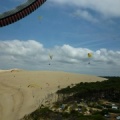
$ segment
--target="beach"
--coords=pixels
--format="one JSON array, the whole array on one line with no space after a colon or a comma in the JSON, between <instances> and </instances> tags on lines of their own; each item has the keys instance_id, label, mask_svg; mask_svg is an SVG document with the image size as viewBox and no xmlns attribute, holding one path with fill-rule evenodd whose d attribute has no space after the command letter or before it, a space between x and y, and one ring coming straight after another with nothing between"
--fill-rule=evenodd
<instances>
[{"instance_id":1,"label":"beach","mask_svg":"<svg viewBox=\"0 0 120 120\"><path fill-rule=\"evenodd\" d=\"M22 118L26 115L29 114L38 108L41 104L45 104L46 100L50 97L48 96L55 94L58 89L64 88L71 85L72 84L74 85L81 82L91 82L107 80L105 78L97 77L98 76L79 74L71 73L60 71L29 71L16 69L12 69L10 70L0 70L0 120L18 120ZM53 101L58 98L52 98L54 99Z\"/></svg>"}]
</instances>

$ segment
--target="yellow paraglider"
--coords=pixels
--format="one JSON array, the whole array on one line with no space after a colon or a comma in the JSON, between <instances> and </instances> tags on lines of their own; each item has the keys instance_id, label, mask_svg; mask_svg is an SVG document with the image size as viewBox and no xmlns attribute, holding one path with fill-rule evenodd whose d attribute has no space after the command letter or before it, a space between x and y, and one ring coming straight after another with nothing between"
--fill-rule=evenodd
<instances>
[{"instance_id":1,"label":"yellow paraglider","mask_svg":"<svg viewBox=\"0 0 120 120\"><path fill-rule=\"evenodd\" d=\"M91 58L92 57L92 53L88 53L88 57Z\"/></svg>"},{"instance_id":2,"label":"yellow paraglider","mask_svg":"<svg viewBox=\"0 0 120 120\"><path fill-rule=\"evenodd\" d=\"M92 58L92 53L88 53L88 58ZM90 64L90 61L87 63Z\"/></svg>"},{"instance_id":3,"label":"yellow paraglider","mask_svg":"<svg viewBox=\"0 0 120 120\"><path fill-rule=\"evenodd\" d=\"M41 20L42 18L42 16L38 16L38 19Z\"/></svg>"}]
</instances>

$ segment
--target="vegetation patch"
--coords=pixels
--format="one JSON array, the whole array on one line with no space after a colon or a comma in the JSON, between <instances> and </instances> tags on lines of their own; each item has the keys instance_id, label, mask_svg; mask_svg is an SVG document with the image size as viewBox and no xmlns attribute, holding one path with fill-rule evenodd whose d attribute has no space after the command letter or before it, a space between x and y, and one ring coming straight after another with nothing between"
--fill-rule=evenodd
<instances>
[{"instance_id":1,"label":"vegetation patch","mask_svg":"<svg viewBox=\"0 0 120 120\"><path fill-rule=\"evenodd\" d=\"M51 106L46 107L44 106L40 107L35 111L29 115L25 116L22 120L107 120L105 119L110 120L109 118L115 117L120 115L120 86L120 77L105 77L109 79L108 80L100 82L96 82L86 83L88 82L83 83L83 82L78 84L75 86L65 88L57 91L58 96L58 100Z\"/></svg>"}]
</instances>

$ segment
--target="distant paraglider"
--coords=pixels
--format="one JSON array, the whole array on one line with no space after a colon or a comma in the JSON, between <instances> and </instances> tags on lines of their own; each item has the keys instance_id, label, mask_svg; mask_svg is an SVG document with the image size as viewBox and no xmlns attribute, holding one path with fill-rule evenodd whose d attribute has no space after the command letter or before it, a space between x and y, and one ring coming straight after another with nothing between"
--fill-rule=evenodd
<instances>
[{"instance_id":1,"label":"distant paraglider","mask_svg":"<svg viewBox=\"0 0 120 120\"><path fill-rule=\"evenodd\" d=\"M92 58L92 53L88 53L88 57L89 59ZM90 64L90 61L87 63Z\"/></svg>"},{"instance_id":2,"label":"distant paraglider","mask_svg":"<svg viewBox=\"0 0 120 120\"><path fill-rule=\"evenodd\" d=\"M36 84L29 84L28 87L31 88L40 88L40 86Z\"/></svg>"},{"instance_id":3,"label":"distant paraglider","mask_svg":"<svg viewBox=\"0 0 120 120\"><path fill-rule=\"evenodd\" d=\"M91 58L92 57L92 53L88 53L88 57Z\"/></svg>"},{"instance_id":4,"label":"distant paraglider","mask_svg":"<svg viewBox=\"0 0 120 120\"><path fill-rule=\"evenodd\" d=\"M38 18L40 21L43 17L42 16L38 16Z\"/></svg>"},{"instance_id":5,"label":"distant paraglider","mask_svg":"<svg viewBox=\"0 0 120 120\"><path fill-rule=\"evenodd\" d=\"M0 15L0 27L6 26L15 22L16 22L21 19L25 17L34 11L42 5L46 0L26 0L28 1L23 4L18 6L14 9L3 13L1 14Z\"/></svg>"},{"instance_id":6,"label":"distant paraglider","mask_svg":"<svg viewBox=\"0 0 120 120\"><path fill-rule=\"evenodd\" d=\"M50 61L53 59L53 55L49 54L49 57ZM49 61L49 65L51 65L51 61L50 63Z\"/></svg>"}]
</instances>

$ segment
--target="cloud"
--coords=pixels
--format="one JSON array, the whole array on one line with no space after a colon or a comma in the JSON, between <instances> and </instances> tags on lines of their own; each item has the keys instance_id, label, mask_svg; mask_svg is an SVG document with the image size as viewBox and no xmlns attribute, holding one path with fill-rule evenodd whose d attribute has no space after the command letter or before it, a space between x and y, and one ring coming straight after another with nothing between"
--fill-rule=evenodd
<instances>
[{"instance_id":1,"label":"cloud","mask_svg":"<svg viewBox=\"0 0 120 120\"><path fill-rule=\"evenodd\" d=\"M89 21L94 22L98 22L98 21L93 15L92 17L92 13L91 15L88 11L84 10L79 10L81 9L77 10L71 14L76 17L81 17L86 20Z\"/></svg>"},{"instance_id":2,"label":"cloud","mask_svg":"<svg viewBox=\"0 0 120 120\"><path fill-rule=\"evenodd\" d=\"M94 11L98 13L107 18L109 18L120 17L120 6L119 8L120 4L120 0L50 0L50 2L55 3L62 5L64 5L75 6L76 8L85 9L89 9Z\"/></svg>"},{"instance_id":3,"label":"cloud","mask_svg":"<svg viewBox=\"0 0 120 120\"><path fill-rule=\"evenodd\" d=\"M17 64L18 66L19 67L22 63L23 67L24 65L28 66L26 65L31 65L31 63L34 64L38 64L38 62L42 62L48 60L46 59L48 58L44 57L45 51L42 44L39 43L33 40L23 41L17 40L14 40L10 41L4 41L0 42L0 58L3 63L4 64L8 63L9 64L10 62L11 67L13 64L13 66Z\"/></svg>"},{"instance_id":4,"label":"cloud","mask_svg":"<svg viewBox=\"0 0 120 120\"><path fill-rule=\"evenodd\" d=\"M0 41L0 59L1 63L0 65L0 69L19 68L23 69L40 70L59 70L75 72L79 72L87 74L96 74L101 75L105 74L112 75L113 73L114 72L119 74L120 68L120 51L118 51L108 50L104 48L94 51L87 48L75 48L67 44L65 44L61 46L56 46L53 48L49 49L45 48L42 44L34 40L20 41L22 40L9 40L7 41ZM93 57L92 58L88 58L87 54L89 53L90 51L93 55ZM49 54L51 54L53 55L53 59L52 60L49 58ZM90 60L91 64L89 65L88 63ZM51 65L48 64L51 63Z\"/></svg>"},{"instance_id":5,"label":"cloud","mask_svg":"<svg viewBox=\"0 0 120 120\"><path fill-rule=\"evenodd\" d=\"M0 43L0 48L2 53L6 54L6 53L10 55L20 55L24 56L32 54L30 55L32 55L38 52L38 51L41 52L42 51L43 53L44 50L43 45L33 40L24 41L16 40L11 40L13 41L9 40L11 41L4 41L0 42L1 44ZM4 49L5 48L7 49Z\"/></svg>"}]
</instances>

